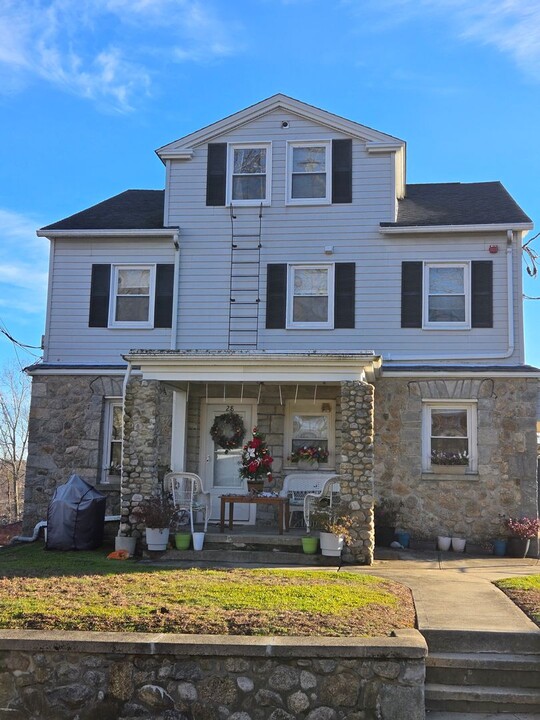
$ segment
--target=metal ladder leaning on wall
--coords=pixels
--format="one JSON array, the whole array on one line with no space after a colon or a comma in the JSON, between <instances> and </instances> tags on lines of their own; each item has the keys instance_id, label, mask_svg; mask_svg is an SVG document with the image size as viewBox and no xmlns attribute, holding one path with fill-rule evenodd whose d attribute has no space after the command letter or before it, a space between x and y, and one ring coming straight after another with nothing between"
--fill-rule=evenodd
<instances>
[{"instance_id":1,"label":"metal ladder leaning on wall","mask_svg":"<svg viewBox=\"0 0 540 720\"><path fill-rule=\"evenodd\" d=\"M241 217L231 203L230 208L231 232L231 253L228 349L257 349L258 335L260 293L260 259L262 227L262 202L258 209L258 217L254 223L254 217L248 213L253 208L244 208ZM240 232L244 225L246 232Z\"/></svg>"}]
</instances>

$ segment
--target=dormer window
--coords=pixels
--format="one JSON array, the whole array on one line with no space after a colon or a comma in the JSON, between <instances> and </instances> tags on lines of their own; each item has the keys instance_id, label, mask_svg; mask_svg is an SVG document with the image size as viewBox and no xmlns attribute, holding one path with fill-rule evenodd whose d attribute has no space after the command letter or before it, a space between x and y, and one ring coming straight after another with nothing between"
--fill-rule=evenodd
<instances>
[{"instance_id":1,"label":"dormer window","mask_svg":"<svg viewBox=\"0 0 540 720\"><path fill-rule=\"evenodd\" d=\"M289 204L318 204L330 202L331 194L331 175L328 171L331 166L331 142L303 142L291 142L288 146L288 184L287 199Z\"/></svg>"},{"instance_id":2,"label":"dormer window","mask_svg":"<svg viewBox=\"0 0 540 720\"><path fill-rule=\"evenodd\" d=\"M271 144L237 144L229 146L229 156L228 165L230 173L228 179L228 203L239 204L251 204L268 203L270 199L271 153Z\"/></svg>"}]
</instances>

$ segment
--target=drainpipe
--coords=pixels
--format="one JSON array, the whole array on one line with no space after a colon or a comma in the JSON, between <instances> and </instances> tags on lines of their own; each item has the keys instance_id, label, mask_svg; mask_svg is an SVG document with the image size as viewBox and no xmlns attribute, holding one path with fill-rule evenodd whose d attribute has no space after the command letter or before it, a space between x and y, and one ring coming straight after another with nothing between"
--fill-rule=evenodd
<instances>
[{"instance_id":1,"label":"drainpipe","mask_svg":"<svg viewBox=\"0 0 540 720\"><path fill-rule=\"evenodd\" d=\"M172 315L171 332L170 349L175 351L177 343L178 304L179 282L179 264L180 256L179 252L180 246L179 244L180 228L178 228L173 237L173 242L175 250L173 289L173 302Z\"/></svg>"},{"instance_id":2,"label":"drainpipe","mask_svg":"<svg viewBox=\"0 0 540 720\"><path fill-rule=\"evenodd\" d=\"M482 360L505 359L513 355L515 348L514 300L513 257L513 230L507 230L506 264L507 286L507 315L508 333L507 350L502 353L485 353L481 355L476 355L462 354L458 355L438 354L426 354L420 357L396 357L392 358L390 354L383 357L387 360L392 360L404 362L413 362L433 360Z\"/></svg>"}]
</instances>

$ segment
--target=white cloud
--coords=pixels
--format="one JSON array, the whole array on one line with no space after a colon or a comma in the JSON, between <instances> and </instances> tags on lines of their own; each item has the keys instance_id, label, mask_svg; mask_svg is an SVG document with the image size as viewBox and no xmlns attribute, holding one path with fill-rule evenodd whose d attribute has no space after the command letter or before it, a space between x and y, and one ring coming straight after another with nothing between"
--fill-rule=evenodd
<instances>
[{"instance_id":1,"label":"white cloud","mask_svg":"<svg viewBox=\"0 0 540 720\"><path fill-rule=\"evenodd\" d=\"M40 78L64 90L97 102L102 106L124 112L132 110L135 98L149 94L154 72L160 72L155 62L186 61L205 62L238 51L239 45L230 42L237 29L228 21L221 20L208 2L196 0L0 0L0 65L9 81L10 92L17 86L13 74L19 79Z\"/></svg>"},{"instance_id":2,"label":"white cloud","mask_svg":"<svg viewBox=\"0 0 540 720\"><path fill-rule=\"evenodd\" d=\"M40 224L33 219L11 211L0 208L0 284L2 288L2 306L17 308L27 307L29 312L42 312L47 285L48 257L48 241L35 237L35 230ZM28 290L39 296L36 303L28 303Z\"/></svg>"},{"instance_id":3,"label":"white cloud","mask_svg":"<svg viewBox=\"0 0 540 720\"><path fill-rule=\"evenodd\" d=\"M464 40L491 46L512 59L522 72L536 80L540 80L540 3L536 0L456 0L377 0L377 5L371 8L378 12L383 11L382 24L394 25L418 17L425 18L427 13L441 18L453 33ZM342 0L342 4L352 10L359 10L354 0Z\"/></svg>"}]
</instances>

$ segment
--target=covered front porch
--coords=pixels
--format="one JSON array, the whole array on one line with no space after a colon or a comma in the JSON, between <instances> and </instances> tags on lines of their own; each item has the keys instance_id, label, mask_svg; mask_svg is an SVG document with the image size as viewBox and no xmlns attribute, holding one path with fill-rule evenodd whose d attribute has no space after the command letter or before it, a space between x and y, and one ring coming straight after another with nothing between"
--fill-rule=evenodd
<instances>
[{"instance_id":1,"label":"covered front porch","mask_svg":"<svg viewBox=\"0 0 540 720\"><path fill-rule=\"evenodd\" d=\"M373 386L381 360L372 354L320 355L315 353L291 355L165 351L132 353L128 357L129 371L125 387L123 463L121 497L121 534L141 536L144 530L133 511L144 498L161 490L163 477L168 470L193 472L201 477L205 488L211 495L210 528L218 524L220 513L220 495L247 493L247 481L239 476L241 449L255 426L264 434L273 462L264 490L279 492L288 474L299 472L290 455L300 444L315 443L327 450L328 456L319 466L317 473L340 476L341 499L354 521L353 540L344 558L350 562L371 563L373 558ZM235 538L243 534L277 536L277 521L274 507L246 503L235 505L233 536L229 544L219 543L220 550L234 552ZM245 434L238 448L224 449L210 435L215 418L232 409L241 418ZM285 547L294 538L298 546L302 531L293 529L281 543Z\"/></svg>"}]
</instances>

